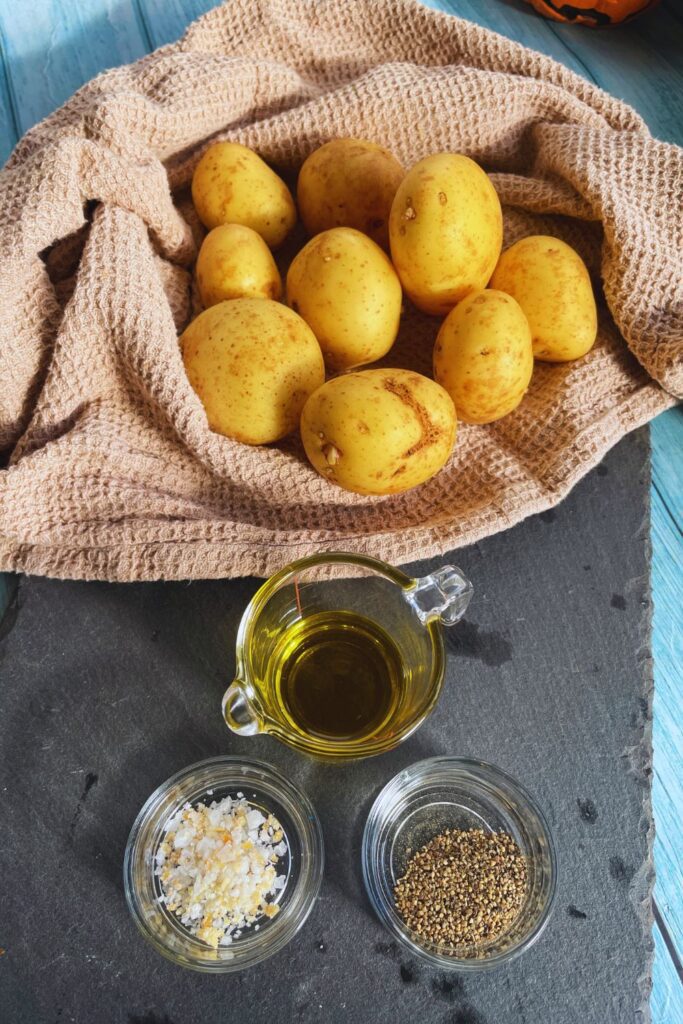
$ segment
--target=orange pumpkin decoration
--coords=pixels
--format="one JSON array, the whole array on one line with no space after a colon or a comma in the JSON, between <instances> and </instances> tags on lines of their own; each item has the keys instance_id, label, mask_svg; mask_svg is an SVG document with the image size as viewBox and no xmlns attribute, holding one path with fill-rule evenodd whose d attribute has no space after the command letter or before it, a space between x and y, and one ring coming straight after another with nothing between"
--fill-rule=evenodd
<instances>
[{"instance_id":1,"label":"orange pumpkin decoration","mask_svg":"<svg viewBox=\"0 0 683 1024\"><path fill-rule=\"evenodd\" d=\"M598 27L613 25L626 20L656 5L659 0L572 0L566 4L563 0L528 0L538 12L557 21L577 23Z\"/></svg>"}]
</instances>

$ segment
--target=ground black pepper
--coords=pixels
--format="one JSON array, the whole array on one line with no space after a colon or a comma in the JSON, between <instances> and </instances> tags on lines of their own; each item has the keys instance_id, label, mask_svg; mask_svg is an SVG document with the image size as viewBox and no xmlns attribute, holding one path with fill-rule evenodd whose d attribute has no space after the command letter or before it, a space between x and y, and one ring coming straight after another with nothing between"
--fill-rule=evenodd
<instances>
[{"instance_id":1,"label":"ground black pepper","mask_svg":"<svg viewBox=\"0 0 683 1024\"><path fill-rule=\"evenodd\" d=\"M491 833L480 830L449 830L434 838L411 858L405 875L397 882L394 893L396 908L406 924L422 938L431 942L459 947L477 947L496 939L508 929L522 908L527 888L527 862L514 838L505 832Z\"/></svg>"}]
</instances>

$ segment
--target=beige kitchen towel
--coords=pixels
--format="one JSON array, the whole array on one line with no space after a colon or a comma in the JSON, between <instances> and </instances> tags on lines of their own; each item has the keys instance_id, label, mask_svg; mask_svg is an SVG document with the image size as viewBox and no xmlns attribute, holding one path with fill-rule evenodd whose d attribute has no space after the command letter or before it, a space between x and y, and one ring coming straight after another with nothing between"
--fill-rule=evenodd
<instances>
[{"instance_id":1,"label":"beige kitchen towel","mask_svg":"<svg viewBox=\"0 0 683 1024\"><path fill-rule=\"evenodd\" d=\"M558 502L619 438L669 406L683 393L683 150L654 140L636 113L555 62L463 20L431 11L412 0L231 0L194 23L180 42L97 77L21 140L0 177L0 446L9 456L0 474L0 568L63 577L134 580L267 574L293 558L322 549L362 551L399 563L473 542ZM220 138L251 145L292 181L305 155L330 138L351 135L372 139L390 148L407 167L430 152L464 151L487 168L504 204L507 242L529 233L555 233L579 249L590 266L600 301L600 332L594 351L572 365L537 364L529 393L515 413L490 426L462 426L448 466L427 484L397 497L351 496L316 475L305 461L298 438L260 449L243 446L213 433L183 371L177 336L191 314L191 267L200 233L187 197L191 173L205 147ZM399 341L385 363L429 372L437 321L408 308ZM284 258L303 242L298 233Z\"/></svg>"}]
</instances>

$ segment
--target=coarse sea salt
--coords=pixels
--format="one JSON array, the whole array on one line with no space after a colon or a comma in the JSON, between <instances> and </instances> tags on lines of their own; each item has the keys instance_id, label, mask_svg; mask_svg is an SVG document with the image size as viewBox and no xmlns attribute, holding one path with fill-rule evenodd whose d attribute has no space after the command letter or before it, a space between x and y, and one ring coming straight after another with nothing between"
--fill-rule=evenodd
<instances>
[{"instance_id":1,"label":"coarse sea salt","mask_svg":"<svg viewBox=\"0 0 683 1024\"><path fill-rule=\"evenodd\" d=\"M280 909L274 899L279 897L286 882L286 874L278 874L277 865L288 849L283 829L275 817L254 807L239 792L236 798L227 797L209 804L199 803L194 807L188 803L170 819L155 857L155 872L160 881L162 892L159 898L195 936L213 947L229 945L242 934L243 929L263 917L274 917Z\"/></svg>"}]
</instances>

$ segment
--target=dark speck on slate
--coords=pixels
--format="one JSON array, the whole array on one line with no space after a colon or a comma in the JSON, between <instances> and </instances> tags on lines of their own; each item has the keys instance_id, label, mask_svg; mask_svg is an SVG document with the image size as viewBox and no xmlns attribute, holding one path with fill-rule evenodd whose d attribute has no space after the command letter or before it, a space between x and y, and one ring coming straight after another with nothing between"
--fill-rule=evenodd
<instances>
[{"instance_id":1,"label":"dark speck on slate","mask_svg":"<svg viewBox=\"0 0 683 1024\"><path fill-rule=\"evenodd\" d=\"M478 624L463 619L454 629L445 631L448 646L454 655L477 660L488 666L499 667L503 664L510 661L512 657L512 645L500 632L481 630Z\"/></svg>"},{"instance_id":2,"label":"dark speck on slate","mask_svg":"<svg viewBox=\"0 0 683 1024\"><path fill-rule=\"evenodd\" d=\"M581 819L588 824L594 824L598 818L598 813L594 803L591 799L587 799L583 800L579 798L577 802Z\"/></svg>"},{"instance_id":3,"label":"dark speck on slate","mask_svg":"<svg viewBox=\"0 0 683 1024\"><path fill-rule=\"evenodd\" d=\"M396 957L398 953L398 948L396 942L387 943L380 942L376 943L374 948L376 953L388 956L392 958Z\"/></svg>"},{"instance_id":4,"label":"dark speck on slate","mask_svg":"<svg viewBox=\"0 0 683 1024\"><path fill-rule=\"evenodd\" d=\"M463 995L465 990L463 982L457 978L450 979L445 977L441 977L432 979L431 985L432 991L435 996L447 1001L453 1001Z\"/></svg>"},{"instance_id":5,"label":"dark speck on slate","mask_svg":"<svg viewBox=\"0 0 683 1024\"><path fill-rule=\"evenodd\" d=\"M456 1012L450 1024L486 1024L484 1019L471 1005L467 1004Z\"/></svg>"},{"instance_id":6,"label":"dark speck on slate","mask_svg":"<svg viewBox=\"0 0 683 1024\"><path fill-rule=\"evenodd\" d=\"M587 914L571 904L566 907L566 909L567 914L572 918L580 920L587 920Z\"/></svg>"},{"instance_id":7,"label":"dark speck on slate","mask_svg":"<svg viewBox=\"0 0 683 1024\"><path fill-rule=\"evenodd\" d=\"M414 969L406 965L400 965L400 973L401 979L404 984L413 984L418 980L417 975Z\"/></svg>"},{"instance_id":8,"label":"dark speck on slate","mask_svg":"<svg viewBox=\"0 0 683 1024\"><path fill-rule=\"evenodd\" d=\"M604 464L599 464L596 469L597 475L603 477L609 474L609 467Z\"/></svg>"},{"instance_id":9,"label":"dark speck on slate","mask_svg":"<svg viewBox=\"0 0 683 1024\"><path fill-rule=\"evenodd\" d=\"M98 783L98 774L89 771L86 775L83 791L80 797L70 825L70 832L73 836L85 803L90 790Z\"/></svg>"},{"instance_id":10,"label":"dark speck on slate","mask_svg":"<svg viewBox=\"0 0 683 1024\"><path fill-rule=\"evenodd\" d=\"M609 862L609 871L612 878L618 882L628 884L633 878L635 871L633 867L625 864L621 858L617 856L612 856Z\"/></svg>"},{"instance_id":11,"label":"dark speck on slate","mask_svg":"<svg viewBox=\"0 0 683 1024\"><path fill-rule=\"evenodd\" d=\"M85 783L83 793L81 799L85 799L90 790L93 786L97 784L98 780L98 775L92 772L88 772L85 779Z\"/></svg>"},{"instance_id":12,"label":"dark speck on slate","mask_svg":"<svg viewBox=\"0 0 683 1024\"><path fill-rule=\"evenodd\" d=\"M622 594L613 593L610 602L610 606L621 611L626 610L626 601Z\"/></svg>"},{"instance_id":13,"label":"dark speck on slate","mask_svg":"<svg viewBox=\"0 0 683 1024\"><path fill-rule=\"evenodd\" d=\"M544 523L551 523L555 521L557 517L556 513L553 509L549 509L539 514L541 515L539 517Z\"/></svg>"},{"instance_id":14,"label":"dark speck on slate","mask_svg":"<svg viewBox=\"0 0 683 1024\"><path fill-rule=\"evenodd\" d=\"M591 569L591 565L589 564L584 564L583 566L583 570L586 571L590 571Z\"/></svg>"}]
</instances>

